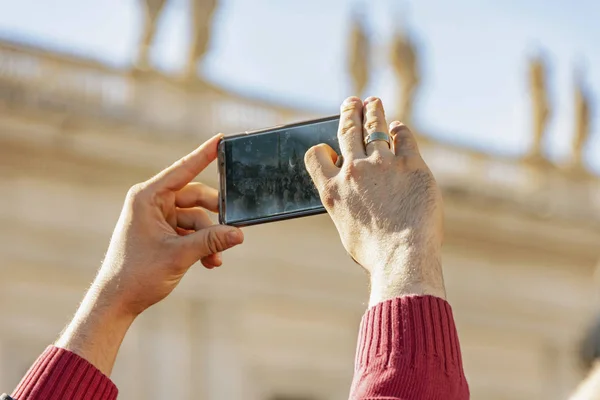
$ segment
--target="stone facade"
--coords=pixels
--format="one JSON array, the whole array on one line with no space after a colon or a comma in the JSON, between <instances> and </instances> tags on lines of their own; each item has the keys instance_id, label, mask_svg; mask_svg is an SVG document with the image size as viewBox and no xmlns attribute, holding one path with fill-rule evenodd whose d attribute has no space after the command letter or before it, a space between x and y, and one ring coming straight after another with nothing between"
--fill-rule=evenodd
<instances>
[{"instance_id":1,"label":"stone facade","mask_svg":"<svg viewBox=\"0 0 600 400\"><path fill-rule=\"evenodd\" d=\"M305 119L314 115L240 97L200 81L182 81L154 73L114 69L92 61L53 53L15 43L0 42L0 317L5 323L0 336L0 387L10 390L44 347L53 341L74 312L101 261L127 189L182 156L217 131L229 133ZM473 399L564 399L582 377L577 354L579 342L595 313L594 272L599 251L600 185L596 179L582 175L575 179L557 170L489 156L428 139L422 143L423 154L444 190L446 210L445 280L458 325ZM357 328L367 300L367 281L363 272L347 257L327 215L247 228L245 245L225 254L225 267L211 271L194 267L173 295L141 316L125 339L113 377L124 399L168 398L214 400L231 399L260 400L308 399L329 400L346 398L352 374ZM212 168L198 179L215 185L217 172Z\"/></svg>"}]
</instances>

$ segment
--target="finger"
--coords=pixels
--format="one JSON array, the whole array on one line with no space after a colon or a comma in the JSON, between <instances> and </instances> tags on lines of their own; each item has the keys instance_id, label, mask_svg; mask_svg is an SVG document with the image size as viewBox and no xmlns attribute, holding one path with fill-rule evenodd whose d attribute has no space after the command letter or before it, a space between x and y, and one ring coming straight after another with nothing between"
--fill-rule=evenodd
<instances>
[{"instance_id":1,"label":"finger","mask_svg":"<svg viewBox=\"0 0 600 400\"><path fill-rule=\"evenodd\" d=\"M204 267L208 269L212 269L216 267L220 267L222 264L222 253L216 253L204 257L200 260ZM195 232L191 230L187 230L177 227L176 228L177 233L181 236L186 236L193 233Z\"/></svg>"},{"instance_id":2,"label":"finger","mask_svg":"<svg viewBox=\"0 0 600 400\"><path fill-rule=\"evenodd\" d=\"M150 184L156 185L158 188L176 191L180 190L191 181L213 161L216 160L218 144L223 135L219 133L201 145L195 150L174 163L169 167L162 171L150 180Z\"/></svg>"},{"instance_id":3,"label":"finger","mask_svg":"<svg viewBox=\"0 0 600 400\"><path fill-rule=\"evenodd\" d=\"M242 243L244 239L243 233L240 229L224 225L213 225L209 227L198 231L190 235L181 238L184 243L189 249L189 253L193 259L188 261L194 262L203 258L209 255L221 252Z\"/></svg>"},{"instance_id":4,"label":"finger","mask_svg":"<svg viewBox=\"0 0 600 400\"><path fill-rule=\"evenodd\" d=\"M193 233L195 231L189 230L188 230L181 228L177 226L176 225L175 229L178 235L181 236L186 236L189 234Z\"/></svg>"},{"instance_id":5,"label":"finger","mask_svg":"<svg viewBox=\"0 0 600 400\"><path fill-rule=\"evenodd\" d=\"M196 208L177 209L177 221L178 229L188 232L183 236L188 236L196 232L210 227L214 225L207 213L202 209ZM214 267L221 265L221 255L218 253L206 255L201 259L204 266L210 265Z\"/></svg>"},{"instance_id":6,"label":"finger","mask_svg":"<svg viewBox=\"0 0 600 400\"><path fill-rule=\"evenodd\" d=\"M308 172L317 188L323 187L327 181L336 175L339 169L336 165L338 158L337 154L328 144L320 144L310 148L305 155L305 164Z\"/></svg>"},{"instance_id":7,"label":"finger","mask_svg":"<svg viewBox=\"0 0 600 400\"><path fill-rule=\"evenodd\" d=\"M361 158L366 155L363 142L362 125L362 111L363 105L360 99L356 97L348 97L341 106L340 121L337 135L342 155L346 159L350 160L354 158Z\"/></svg>"},{"instance_id":8,"label":"finger","mask_svg":"<svg viewBox=\"0 0 600 400\"><path fill-rule=\"evenodd\" d=\"M181 208L202 207L214 212L218 212L218 200L219 196L217 190L211 187L198 182L191 182L177 192L175 202L177 207Z\"/></svg>"},{"instance_id":9,"label":"finger","mask_svg":"<svg viewBox=\"0 0 600 400\"><path fill-rule=\"evenodd\" d=\"M390 124L390 133L392 138L393 148L395 155L401 157L413 155L418 155L419 153L418 145L415 137L408 127L399 121L395 121Z\"/></svg>"},{"instance_id":10,"label":"finger","mask_svg":"<svg viewBox=\"0 0 600 400\"><path fill-rule=\"evenodd\" d=\"M176 214L177 222L177 226L181 228L186 230L197 231L208 227L213 225L212 221L204 209L196 207L193 208L185 208L177 209Z\"/></svg>"},{"instance_id":11,"label":"finger","mask_svg":"<svg viewBox=\"0 0 600 400\"><path fill-rule=\"evenodd\" d=\"M204 267L210 269L221 266L222 262L221 253L216 253L202 258L201 261Z\"/></svg>"},{"instance_id":12,"label":"finger","mask_svg":"<svg viewBox=\"0 0 600 400\"><path fill-rule=\"evenodd\" d=\"M383 104L379 98L375 97L370 97L365 100L363 109L364 115L363 119L364 123L363 129L364 129L365 138L369 135L376 132L381 132L385 134L389 134ZM391 153L390 144L381 140L376 140L368 144L365 149L368 156L376 152L385 153Z\"/></svg>"}]
</instances>

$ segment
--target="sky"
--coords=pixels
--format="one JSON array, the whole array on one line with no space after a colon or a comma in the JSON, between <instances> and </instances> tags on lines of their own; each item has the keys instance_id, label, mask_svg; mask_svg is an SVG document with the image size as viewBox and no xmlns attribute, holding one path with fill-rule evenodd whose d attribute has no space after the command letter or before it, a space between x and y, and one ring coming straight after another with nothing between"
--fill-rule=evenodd
<instances>
[{"instance_id":1,"label":"sky","mask_svg":"<svg viewBox=\"0 0 600 400\"><path fill-rule=\"evenodd\" d=\"M364 16L373 46L372 77L364 96L377 95L392 109L400 91L387 57L395 29L408 29L418 43L423 83L417 95L415 123L424 131L438 139L502 155L517 155L526 152L531 141L531 125L527 70L528 59L541 50L548 56L552 114L545 143L546 153L559 163L566 161L574 128L573 92L574 70L578 68L585 70L585 80L594 99L600 99L600 52L596 51L600 38L600 2L592 0L565 1L561 0L370 0L220 0L215 16L210 51L200 67L201 73L209 80L228 89L250 96L321 112L324 116L337 113L340 102L353 92L346 58L351 17L358 8ZM133 61L141 25L139 0L0 0L0 38L8 38L98 59L111 65L127 66ZM158 40L152 55L155 66L168 72L175 72L182 68L188 36L188 0L171 0L160 23ZM600 171L600 114L594 106L600 103L594 100L590 141L585 158L594 170Z\"/></svg>"}]
</instances>

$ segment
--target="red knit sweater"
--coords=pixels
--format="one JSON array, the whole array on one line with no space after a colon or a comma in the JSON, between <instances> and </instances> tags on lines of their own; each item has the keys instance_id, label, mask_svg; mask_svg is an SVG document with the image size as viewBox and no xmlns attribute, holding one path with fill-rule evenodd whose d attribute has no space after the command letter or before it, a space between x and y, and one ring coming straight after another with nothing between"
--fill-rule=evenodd
<instances>
[{"instance_id":1,"label":"red knit sweater","mask_svg":"<svg viewBox=\"0 0 600 400\"><path fill-rule=\"evenodd\" d=\"M367 310L361 323L355 366L355 373L350 395L350 400L464 400L469 398L469 391L463 370L459 343L450 305L442 299L430 296L408 296L383 302ZM118 392L112 381L84 359L64 349L51 346L40 356L20 383L12 396L17 400L115 400Z\"/></svg>"}]
</instances>

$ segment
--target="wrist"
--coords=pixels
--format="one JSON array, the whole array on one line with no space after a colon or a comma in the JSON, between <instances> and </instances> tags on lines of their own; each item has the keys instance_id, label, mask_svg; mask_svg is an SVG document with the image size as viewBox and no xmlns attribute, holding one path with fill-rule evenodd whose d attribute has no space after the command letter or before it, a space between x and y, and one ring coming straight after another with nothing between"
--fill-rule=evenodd
<instances>
[{"instance_id":1,"label":"wrist","mask_svg":"<svg viewBox=\"0 0 600 400\"><path fill-rule=\"evenodd\" d=\"M55 345L70 351L85 359L107 376L110 376L120 346L129 328L135 319L135 315L126 311L111 293L104 288L99 288L94 285L88 292L72 320L60 336Z\"/></svg>"},{"instance_id":2,"label":"wrist","mask_svg":"<svg viewBox=\"0 0 600 400\"><path fill-rule=\"evenodd\" d=\"M413 246L408 246L404 248L398 248L386 262L378 267L371 269L370 278L371 291L370 295L369 306L394 298L411 295L430 295L445 299L446 295L443 278L440 249L436 249Z\"/></svg>"}]
</instances>

